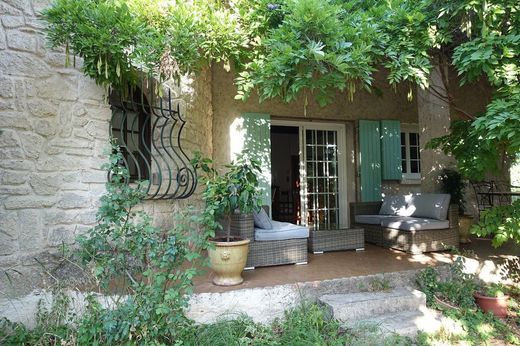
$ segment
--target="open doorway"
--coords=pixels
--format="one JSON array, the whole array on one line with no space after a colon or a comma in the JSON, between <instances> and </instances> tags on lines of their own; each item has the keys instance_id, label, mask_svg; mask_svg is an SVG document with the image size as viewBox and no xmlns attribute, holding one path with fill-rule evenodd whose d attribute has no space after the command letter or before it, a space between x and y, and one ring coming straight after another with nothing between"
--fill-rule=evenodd
<instances>
[{"instance_id":1,"label":"open doorway","mask_svg":"<svg viewBox=\"0 0 520 346\"><path fill-rule=\"evenodd\" d=\"M272 203L272 216L274 220L283 221L301 225L300 178L300 148L299 127L295 126L271 126L271 159Z\"/></svg>"}]
</instances>

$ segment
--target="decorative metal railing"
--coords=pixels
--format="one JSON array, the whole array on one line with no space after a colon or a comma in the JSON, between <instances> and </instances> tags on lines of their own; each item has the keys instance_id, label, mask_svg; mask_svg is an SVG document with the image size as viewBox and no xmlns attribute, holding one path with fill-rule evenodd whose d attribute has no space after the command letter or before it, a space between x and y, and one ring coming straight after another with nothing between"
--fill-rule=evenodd
<instances>
[{"instance_id":1,"label":"decorative metal railing","mask_svg":"<svg viewBox=\"0 0 520 346\"><path fill-rule=\"evenodd\" d=\"M146 94L137 89L125 97L113 92L110 99L112 109L111 134L123 151L123 163L130 173L130 182L141 180L148 180L146 199L183 199L192 195L196 188L197 180L196 171L182 147L181 137L186 121L181 111L181 100L173 99L170 90L166 91L166 96L157 96L153 89L149 88Z\"/></svg>"}]
</instances>

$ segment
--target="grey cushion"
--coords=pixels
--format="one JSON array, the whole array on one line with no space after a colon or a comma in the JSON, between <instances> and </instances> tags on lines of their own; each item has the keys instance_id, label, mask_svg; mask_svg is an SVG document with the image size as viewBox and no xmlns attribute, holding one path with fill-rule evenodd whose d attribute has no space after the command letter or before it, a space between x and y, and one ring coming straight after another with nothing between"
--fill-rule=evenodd
<instances>
[{"instance_id":1,"label":"grey cushion","mask_svg":"<svg viewBox=\"0 0 520 346\"><path fill-rule=\"evenodd\" d=\"M309 234L309 228L285 222L271 221L273 227L270 229L255 228L255 240L258 241L285 240L289 239L308 238Z\"/></svg>"},{"instance_id":2,"label":"grey cushion","mask_svg":"<svg viewBox=\"0 0 520 346\"><path fill-rule=\"evenodd\" d=\"M413 210L413 213L408 216L427 218L435 219L440 220L446 220L449 208L450 198L451 196L448 194L421 194L419 195L413 195L409 204L408 209Z\"/></svg>"},{"instance_id":3,"label":"grey cushion","mask_svg":"<svg viewBox=\"0 0 520 346\"><path fill-rule=\"evenodd\" d=\"M393 218L388 218L381 221L381 226L396 229L408 231L434 230L439 229L445 229L449 228L449 220L439 220L426 218L406 217L391 217Z\"/></svg>"},{"instance_id":4,"label":"grey cushion","mask_svg":"<svg viewBox=\"0 0 520 346\"><path fill-rule=\"evenodd\" d=\"M408 209L408 205L413 195L393 195L391 196L385 196L379 212L380 215L389 215L410 216L414 212Z\"/></svg>"},{"instance_id":5,"label":"grey cushion","mask_svg":"<svg viewBox=\"0 0 520 346\"><path fill-rule=\"evenodd\" d=\"M382 220L385 219L394 217L396 216L388 215L355 215L355 222L361 224L365 224L380 225Z\"/></svg>"},{"instance_id":6,"label":"grey cushion","mask_svg":"<svg viewBox=\"0 0 520 346\"><path fill-rule=\"evenodd\" d=\"M253 216L254 222L255 227L263 229L267 229L269 230L273 228L271 220L264 209L262 208L257 212L253 212Z\"/></svg>"}]
</instances>

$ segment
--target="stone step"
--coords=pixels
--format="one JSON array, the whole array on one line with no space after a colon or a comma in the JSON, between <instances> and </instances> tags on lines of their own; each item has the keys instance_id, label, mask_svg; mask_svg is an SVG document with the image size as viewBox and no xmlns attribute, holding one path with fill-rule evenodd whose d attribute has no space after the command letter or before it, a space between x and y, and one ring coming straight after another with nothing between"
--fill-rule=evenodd
<instances>
[{"instance_id":1,"label":"stone step","mask_svg":"<svg viewBox=\"0 0 520 346\"><path fill-rule=\"evenodd\" d=\"M352 326L356 326L368 324L377 326L383 334L389 334L396 333L403 336L407 336L413 338L417 335L418 331L433 333L437 332L443 325L447 329L447 324L439 313L426 308L422 308L419 310L414 310L382 315L361 321L347 323Z\"/></svg>"},{"instance_id":2,"label":"stone step","mask_svg":"<svg viewBox=\"0 0 520 346\"><path fill-rule=\"evenodd\" d=\"M375 318L376 316L391 314L408 311L419 311L426 308L426 296L420 291L403 288L397 288L388 291L368 292L362 292L346 294L336 294L324 295L319 298L320 302L329 309L330 314L336 319L346 322L352 322Z\"/></svg>"}]
</instances>

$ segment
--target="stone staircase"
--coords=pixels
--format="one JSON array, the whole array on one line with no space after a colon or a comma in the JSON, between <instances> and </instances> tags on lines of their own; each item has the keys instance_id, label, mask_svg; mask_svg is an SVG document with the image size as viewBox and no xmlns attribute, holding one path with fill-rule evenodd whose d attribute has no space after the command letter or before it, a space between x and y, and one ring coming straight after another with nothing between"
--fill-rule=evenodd
<instances>
[{"instance_id":1,"label":"stone staircase","mask_svg":"<svg viewBox=\"0 0 520 346\"><path fill-rule=\"evenodd\" d=\"M396 333L406 336L414 337L419 330L431 333L437 331L441 326L443 322L440 315L426 307L426 298L423 292L406 288L396 288L388 291L368 292L362 292L342 294L329 294L321 296L318 300L322 304L327 307L331 315L335 318L351 326L367 323L372 323L378 325L384 332L391 333Z\"/></svg>"}]
</instances>

